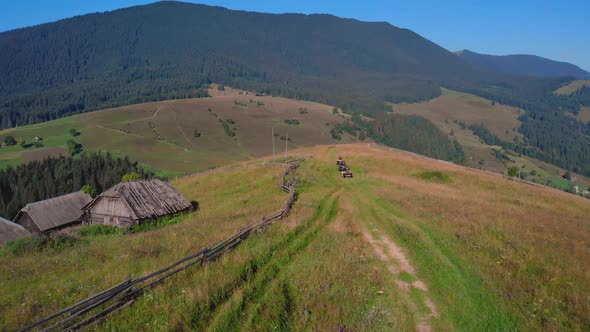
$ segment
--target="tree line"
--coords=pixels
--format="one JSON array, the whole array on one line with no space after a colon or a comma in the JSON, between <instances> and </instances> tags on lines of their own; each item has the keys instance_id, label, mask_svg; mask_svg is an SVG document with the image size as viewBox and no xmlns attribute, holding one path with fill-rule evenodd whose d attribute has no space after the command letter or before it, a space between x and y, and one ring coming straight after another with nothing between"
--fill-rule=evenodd
<instances>
[{"instance_id":1,"label":"tree line","mask_svg":"<svg viewBox=\"0 0 590 332\"><path fill-rule=\"evenodd\" d=\"M94 189L95 193L99 193L120 182L126 174L135 174L133 178L153 178L154 174L146 170L135 162L130 161L127 157L117 159L108 153L82 153L78 158L66 157L54 157L0 170L0 216L11 219L16 215L18 211L28 203L46 199L77 191L86 185L86 191Z\"/></svg>"}]
</instances>

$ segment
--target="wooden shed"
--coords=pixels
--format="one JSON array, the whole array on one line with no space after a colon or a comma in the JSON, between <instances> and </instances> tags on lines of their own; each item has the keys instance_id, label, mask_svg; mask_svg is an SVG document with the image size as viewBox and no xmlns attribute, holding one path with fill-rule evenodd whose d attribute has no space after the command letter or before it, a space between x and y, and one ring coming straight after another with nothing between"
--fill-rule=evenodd
<instances>
[{"instance_id":1,"label":"wooden shed","mask_svg":"<svg viewBox=\"0 0 590 332\"><path fill-rule=\"evenodd\" d=\"M24 208L19 211L14 220L15 223L22 225L25 229L34 234L42 233L67 227L79 222L83 212L82 208L92 200L91 196L80 191L45 200L27 204Z\"/></svg>"},{"instance_id":2,"label":"wooden shed","mask_svg":"<svg viewBox=\"0 0 590 332\"><path fill-rule=\"evenodd\" d=\"M157 179L147 180L120 183L102 193L93 200L84 208L85 212L84 223L97 224L101 224L120 227L128 227L136 223L186 211L192 209L192 204L173 188L166 183Z\"/></svg>"},{"instance_id":3,"label":"wooden shed","mask_svg":"<svg viewBox=\"0 0 590 332\"><path fill-rule=\"evenodd\" d=\"M22 226L4 218L0 217L0 246L1 246L7 243L15 240L19 238L24 237L31 235L32 234Z\"/></svg>"}]
</instances>

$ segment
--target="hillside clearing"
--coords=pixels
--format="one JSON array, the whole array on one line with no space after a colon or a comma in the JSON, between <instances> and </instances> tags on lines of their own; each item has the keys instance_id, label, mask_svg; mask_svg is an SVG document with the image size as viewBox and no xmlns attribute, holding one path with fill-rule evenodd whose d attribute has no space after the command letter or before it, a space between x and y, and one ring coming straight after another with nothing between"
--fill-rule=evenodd
<instances>
[{"instance_id":1,"label":"hillside clearing","mask_svg":"<svg viewBox=\"0 0 590 332\"><path fill-rule=\"evenodd\" d=\"M573 93L577 91L581 88L585 86L590 86L590 80L575 80L562 87L554 91L554 93L559 94L568 95Z\"/></svg>"},{"instance_id":2,"label":"hillside clearing","mask_svg":"<svg viewBox=\"0 0 590 332\"><path fill-rule=\"evenodd\" d=\"M408 115L418 115L428 119L440 127L443 132L448 134L452 130L458 134L461 133L461 127L455 122L462 122L467 126L484 124L494 134L504 140L510 142L516 137L523 138L517 131L521 124L517 117L524 111L517 108L496 103L493 103L489 100L471 94L454 91L446 89L442 89L443 92L441 96L425 102L392 104L393 112ZM462 144L479 143L479 138L464 133L464 137L458 136L456 137Z\"/></svg>"},{"instance_id":3,"label":"hillside clearing","mask_svg":"<svg viewBox=\"0 0 590 332\"><path fill-rule=\"evenodd\" d=\"M40 136L44 139L42 148L30 147L24 150L19 146L12 146L0 149L0 166L12 165L53 155L59 155L70 138L83 145L83 151L108 151L118 156L126 156L155 170L161 175L177 176L255 158L273 153L272 132L274 127L276 152L284 152L286 146L280 137L289 134L288 149L336 142L329 133L333 124L344 121L345 117L332 114L332 106L311 102L268 96L257 96L253 93L228 87L219 92L215 85L208 91L214 97L146 103L82 114L44 123L0 131L0 138L10 134L16 138L21 137L30 143L35 136ZM284 123L284 119L296 119L299 125L291 126ZM71 136L68 131L73 128L80 132L79 136ZM352 141L349 135L343 135L342 142ZM234 121L231 127L224 128L228 120ZM307 110L302 115L301 109Z\"/></svg>"}]
</instances>

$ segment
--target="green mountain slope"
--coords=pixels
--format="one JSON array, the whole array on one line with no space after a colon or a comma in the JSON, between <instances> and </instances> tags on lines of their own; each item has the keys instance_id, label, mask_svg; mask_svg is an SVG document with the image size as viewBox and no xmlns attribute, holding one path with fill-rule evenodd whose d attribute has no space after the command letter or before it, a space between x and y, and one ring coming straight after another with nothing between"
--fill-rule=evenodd
<instances>
[{"instance_id":1,"label":"green mountain slope","mask_svg":"<svg viewBox=\"0 0 590 332\"><path fill-rule=\"evenodd\" d=\"M579 79L590 79L590 73L571 63L556 61L532 55L509 55L501 56L481 54L466 50L455 52L460 58L464 59L473 64L487 69L491 71L515 75L546 77L561 77L570 76Z\"/></svg>"}]
</instances>

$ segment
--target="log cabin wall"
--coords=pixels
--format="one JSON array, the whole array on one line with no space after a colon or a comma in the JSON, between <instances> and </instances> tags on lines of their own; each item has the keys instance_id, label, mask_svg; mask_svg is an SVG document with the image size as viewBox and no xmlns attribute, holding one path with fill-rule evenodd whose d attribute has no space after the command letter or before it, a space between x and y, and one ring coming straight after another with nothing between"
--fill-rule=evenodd
<instances>
[{"instance_id":1,"label":"log cabin wall","mask_svg":"<svg viewBox=\"0 0 590 332\"><path fill-rule=\"evenodd\" d=\"M36 224L28 213L24 212L26 213L21 213L18 219L14 221L16 222L16 223L21 225L22 226L28 231L33 234L38 234L42 233L38 226Z\"/></svg>"},{"instance_id":2,"label":"log cabin wall","mask_svg":"<svg viewBox=\"0 0 590 332\"><path fill-rule=\"evenodd\" d=\"M100 197L94 204L90 212L90 224L102 224L110 226L123 227L128 227L133 224L133 220L128 208L121 198L107 197Z\"/></svg>"}]
</instances>

